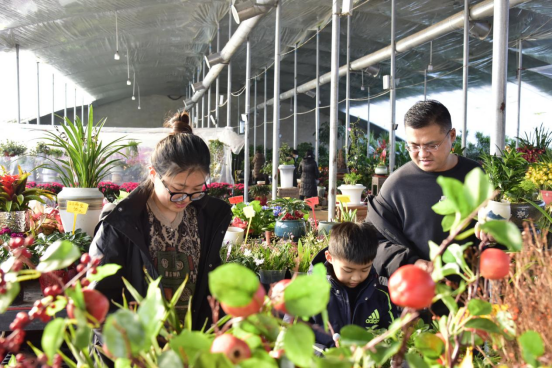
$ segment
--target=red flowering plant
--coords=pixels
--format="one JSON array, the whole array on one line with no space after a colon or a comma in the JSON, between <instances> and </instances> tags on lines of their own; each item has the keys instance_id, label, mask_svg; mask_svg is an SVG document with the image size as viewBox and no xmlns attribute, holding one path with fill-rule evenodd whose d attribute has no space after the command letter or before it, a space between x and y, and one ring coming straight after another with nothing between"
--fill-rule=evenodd
<instances>
[{"instance_id":1,"label":"red flowering plant","mask_svg":"<svg viewBox=\"0 0 552 369\"><path fill-rule=\"evenodd\" d=\"M36 187L45 191L51 192L52 193L56 195L60 193L63 189L65 187L61 184L57 182L52 182L50 183L46 183L38 184Z\"/></svg>"},{"instance_id":2,"label":"red flowering plant","mask_svg":"<svg viewBox=\"0 0 552 369\"><path fill-rule=\"evenodd\" d=\"M547 149L551 146L552 142L552 131L545 129L542 123L539 128L535 128L534 135L525 133L525 138L518 137L519 141L519 146L517 149L517 151L523 154L524 159L530 163L534 163L538 161L541 155L545 154Z\"/></svg>"},{"instance_id":3,"label":"red flowering plant","mask_svg":"<svg viewBox=\"0 0 552 369\"><path fill-rule=\"evenodd\" d=\"M135 182L125 182L119 187L120 191L124 191L128 193L129 193L136 189L139 185L139 183Z\"/></svg>"},{"instance_id":4,"label":"red flowering plant","mask_svg":"<svg viewBox=\"0 0 552 369\"><path fill-rule=\"evenodd\" d=\"M302 200L295 199L291 198L278 198L278 199L270 201L269 204L274 210L274 216L279 220L304 220L308 219L308 215L307 204Z\"/></svg>"},{"instance_id":5,"label":"red flowering plant","mask_svg":"<svg viewBox=\"0 0 552 369\"><path fill-rule=\"evenodd\" d=\"M117 199L120 193L120 186L112 182L106 181L98 183L98 188L102 193L107 200L112 203Z\"/></svg>"},{"instance_id":6,"label":"red flowering plant","mask_svg":"<svg viewBox=\"0 0 552 369\"><path fill-rule=\"evenodd\" d=\"M44 197L53 201L55 195L49 191L45 191L39 188L26 188L27 180L30 173L22 171L18 165L18 174L14 175L10 175L4 166L0 166L0 211L4 211L6 212L28 210L30 201L35 200L41 203L45 203Z\"/></svg>"},{"instance_id":7,"label":"red flowering plant","mask_svg":"<svg viewBox=\"0 0 552 369\"><path fill-rule=\"evenodd\" d=\"M377 166L387 166L387 140L383 138L379 138L377 142L377 146L374 155L374 159L378 160L377 161Z\"/></svg>"},{"instance_id":8,"label":"red flowering plant","mask_svg":"<svg viewBox=\"0 0 552 369\"><path fill-rule=\"evenodd\" d=\"M239 196L244 195L244 185L243 183L239 183L235 185L234 184L233 191L233 196Z\"/></svg>"},{"instance_id":9,"label":"red flowering plant","mask_svg":"<svg viewBox=\"0 0 552 369\"><path fill-rule=\"evenodd\" d=\"M220 182L214 182L216 183L207 184L204 189L204 190L208 191L208 193L210 196L218 198L223 200L227 200L232 194L232 185L228 183Z\"/></svg>"}]
</instances>

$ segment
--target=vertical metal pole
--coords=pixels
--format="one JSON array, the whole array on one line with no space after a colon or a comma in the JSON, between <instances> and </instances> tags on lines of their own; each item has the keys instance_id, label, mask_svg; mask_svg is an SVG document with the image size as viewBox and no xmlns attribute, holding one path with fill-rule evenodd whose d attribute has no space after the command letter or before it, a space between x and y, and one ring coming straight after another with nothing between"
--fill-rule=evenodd
<instances>
[{"instance_id":1,"label":"vertical metal pole","mask_svg":"<svg viewBox=\"0 0 552 369\"><path fill-rule=\"evenodd\" d=\"M253 139L253 156L256 152L257 142L257 78L255 75L254 80L254 113L253 111L254 116Z\"/></svg>"},{"instance_id":2,"label":"vertical metal pole","mask_svg":"<svg viewBox=\"0 0 552 369\"><path fill-rule=\"evenodd\" d=\"M211 122L210 118L211 116L211 84L206 94L207 96L207 125L206 123L207 128L210 128ZM209 45L209 56L212 52L211 42Z\"/></svg>"},{"instance_id":3,"label":"vertical metal pole","mask_svg":"<svg viewBox=\"0 0 552 369\"><path fill-rule=\"evenodd\" d=\"M84 106L84 93L81 89L81 120L83 123L83 124L85 123Z\"/></svg>"},{"instance_id":4,"label":"vertical metal pole","mask_svg":"<svg viewBox=\"0 0 552 369\"><path fill-rule=\"evenodd\" d=\"M76 109L77 101L77 91L75 86L74 91L74 103L73 110L74 108L73 115L73 122L77 121L76 120L77 114L77 107Z\"/></svg>"},{"instance_id":5,"label":"vertical metal pole","mask_svg":"<svg viewBox=\"0 0 552 369\"><path fill-rule=\"evenodd\" d=\"M268 100L268 68L265 67L265 103L264 110L265 130L264 135L265 135L264 139L264 143L265 159L266 161L266 153L268 138L268 105L266 104Z\"/></svg>"},{"instance_id":6,"label":"vertical metal pole","mask_svg":"<svg viewBox=\"0 0 552 369\"><path fill-rule=\"evenodd\" d=\"M297 150L297 117L298 119L297 112L297 48L298 44L295 45L294 56L294 109L293 115L294 117L293 140L293 148Z\"/></svg>"},{"instance_id":7,"label":"vertical metal pole","mask_svg":"<svg viewBox=\"0 0 552 369\"><path fill-rule=\"evenodd\" d=\"M40 125L40 81L39 66L39 62L37 62L37 125Z\"/></svg>"},{"instance_id":8,"label":"vertical metal pole","mask_svg":"<svg viewBox=\"0 0 552 369\"><path fill-rule=\"evenodd\" d=\"M239 126L241 121L240 110L240 95L238 95L238 100L237 113L238 129L238 133L239 131ZM244 128L245 130L245 127Z\"/></svg>"},{"instance_id":9,"label":"vertical metal pole","mask_svg":"<svg viewBox=\"0 0 552 369\"><path fill-rule=\"evenodd\" d=\"M468 93L468 75L469 53L469 16L470 18L469 0L464 0L464 26L463 41L464 45L463 50L463 112L462 110L463 118L462 116L463 127L461 145L464 149L467 145L467 127Z\"/></svg>"},{"instance_id":10,"label":"vertical metal pole","mask_svg":"<svg viewBox=\"0 0 552 369\"><path fill-rule=\"evenodd\" d=\"M215 95L215 114L216 122L215 127L217 127L218 129L220 119L219 115L220 97L220 76L217 76L216 82ZM217 21L217 52L220 52L220 25Z\"/></svg>"},{"instance_id":11,"label":"vertical metal pole","mask_svg":"<svg viewBox=\"0 0 552 369\"><path fill-rule=\"evenodd\" d=\"M320 111L319 107L320 101L320 96L319 73L319 40L320 26L317 27L316 42L316 93L315 100L316 98L315 107L315 159L318 165L319 163L319 141L320 119Z\"/></svg>"},{"instance_id":12,"label":"vertical metal pole","mask_svg":"<svg viewBox=\"0 0 552 369\"><path fill-rule=\"evenodd\" d=\"M200 123L199 122L201 110L199 104L200 106L200 101L198 101L196 105L197 105L196 114L196 128L198 128L200 127ZM199 67L198 66L196 83L200 81L201 73L201 67Z\"/></svg>"},{"instance_id":13,"label":"vertical metal pole","mask_svg":"<svg viewBox=\"0 0 552 369\"><path fill-rule=\"evenodd\" d=\"M18 102L17 108L18 124L21 124L21 120L20 93L20 70L19 51L20 47L19 44L16 44L16 57L17 85L17 104ZM28 125L28 120L27 123Z\"/></svg>"},{"instance_id":14,"label":"vertical metal pole","mask_svg":"<svg viewBox=\"0 0 552 369\"><path fill-rule=\"evenodd\" d=\"M334 0L332 10L332 30L331 61L331 83L330 106L330 115L329 160L329 178L328 201L328 221L332 221L335 215L337 183L337 139L338 117L338 98L339 76L339 58L340 54L339 49L340 25L340 9L339 2Z\"/></svg>"},{"instance_id":15,"label":"vertical metal pole","mask_svg":"<svg viewBox=\"0 0 552 369\"><path fill-rule=\"evenodd\" d=\"M396 105L395 72L396 67L395 58L396 51L395 46L395 6L396 0L391 0L391 60L390 83L390 95L391 109L389 139L389 171L391 174L394 170L395 162L395 115Z\"/></svg>"},{"instance_id":16,"label":"vertical metal pole","mask_svg":"<svg viewBox=\"0 0 552 369\"><path fill-rule=\"evenodd\" d=\"M428 100L427 99L427 66L426 69L424 71L424 101Z\"/></svg>"},{"instance_id":17,"label":"vertical metal pole","mask_svg":"<svg viewBox=\"0 0 552 369\"><path fill-rule=\"evenodd\" d=\"M344 149L345 157L348 157L349 142L350 118L350 31L351 17L349 14L347 17L347 24L346 47L347 48L346 55L346 63L347 67L346 80L346 109L345 132L345 142Z\"/></svg>"},{"instance_id":18,"label":"vertical metal pole","mask_svg":"<svg viewBox=\"0 0 552 369\"><path fill-rule=\"evenodd\" d=\"M367 87L367 157L369 157L370 153L370 139L371 135L370 118L370 87Z\"/></svg>"},{"instance_id":19,"label":"vertical metal pole","mask_svg":"<svg viewBox=\"0 0 552 369\"><path fill-rule=\"evenodd\" d=\"M205 122L206 118L205 111L206 106L205 105L205 96L208 95L209 91L208 90L203 94L202 99L202 111L201 109L202 115L201 121L202 123L202 128L205 128ZM202 81L204 81L205 77L205 73L206 65L205 59L203 57L202 70L203 77ZM207 115L209 114L208 112Z\"/></svg>"},{"instance_id":20,"label":"vertical metal pole","mask_svg":"<svg viewBox=\"0 0 552 369\"><path fill-rule=\"evenodd\" d=\"M227 88L227 127L231 127L231 105L232 93L231 95L232 89L232 64L229 60L227 71L228 71ZM228 36L230 41L232 34L232 21L233 23L231 8L232 4L232 0L230 0L228 15L229 19L229 27ZM238 121L238 133L239 131L239 119Z\"/></svg>"},{"instance_id":21,"label":"vertical metal pole","mask_svg":"<svg viewBox=\"0 0 552 369\"><path fill-rule=\"evenodd\" d=\"M267 69L265 66L264 79L264 130L264 144L263 142L265 159L266 161L267 149L267 98Z\"/></svg>"},{"instance_id":22,"label":"vertical metal pole","mask_svg":"<svg viewBox=\"0 0 552 369\"><path fill-rule=\"evenodd\" d=\"M64 122L66 117L67 119L67 84L65 81L65 85L64 108ZM65 122L64 123L65 125Z\"/></svg>"},{"instance_id":23,"label":"vertical metal pole","mask_svg":"<svg viewBox=\"0 0 552 369\"><path fill-rule=\"evenodd\" d=\"M508 45L509 9L509 0L495 0L494 5L493 34L492 95L492 102L494 110L494 128L491 133L490 142L490 153L499 155L505 146L506 99L507 79Z\"/></svg>"},{"instance_id":24,"label":"vertical metal pole","mask_svg":"<svg viewBox=\"0 0 552 369\"><path fill-rule=\"evenodd\" d=\"M52 106L51 121L51 125L54 125L55 107L55 77L53 73L52 75Z\"/></svg>"},{"instance_id":25,"label":"vertical metal pole","mask_svg":"<svg viewBox=\"0 0 552 369\"><path fill-rule=\"evenodd\" d=\"M191 113L191 122L192 120L191 126L195 128L194 123L195 117L195 113L197 104L193 104L192 110ZM193 73L192 76L192 84L196 83L195 82L195 73ZM193 89L192 92L191 91L190 96L193 96ZM191 85L190 88L191 90Z\"/></svg>"},{"instance_id":26,"label":"vertical metal pole","mask_svg":"<svg viewBox=\"0 0 552 369\"><path fill-rule=\"evenodd\" d=\"M275 38L274 71L274 93L273 116L273 136L272 173L272 198L274 201L277 197L278 179L279 151L279 141L280 109L280 34L280 16L281 2L279 2L275 9Z\"/></svg>"},{"instance_id":27,"label":"vertical metal pole","mask_svg":"<svg viewBox=\"0 0 552 369\"><path fill-rule=\"evenodd\" d=\"M518 64L517 79L518 85L517 108L517 120L516 149L519 145L520 127L521 113L521 94L522 72L522 42L521 38L518 42Z\"/></svg>"},{"instance_id":28,"label":"vertical metal pole","mask_svg":"<svg viewBox=\"0 0 552 369\"><path fill-rule=\"evenodd\" d=\"M249 147L249 139L250 117L250 89L251 67L250 41L248 36L246 43L246 67L245 106L245 113L246 117L245 122L245 135L244 158L244 202L248 203L248 190L250 174Z\"/></svg>"},{"instance_id":29,"label":"vertical metal pole","mask_svg":"<svg viewBox=\"0 0 552 369\"><path fill-rule=\"evenodd\" d=\"M86 122L89 122L90 114L90 108L91 102L87 104L87 111L86 118Z\"/></svg>"}]
</instances>

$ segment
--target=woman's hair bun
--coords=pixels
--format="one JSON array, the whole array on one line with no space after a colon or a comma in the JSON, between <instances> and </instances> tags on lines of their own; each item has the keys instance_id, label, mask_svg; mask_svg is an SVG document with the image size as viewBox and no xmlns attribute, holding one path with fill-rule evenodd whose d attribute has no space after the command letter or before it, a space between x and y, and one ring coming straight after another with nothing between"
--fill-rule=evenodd
<instances>
[{"instance_id":1,"label":"woman's hair bun","mask_svg":"<svg viewBox=\"0 0 552 369\"><path fill-rule=\"evenodd\" d=\"M175 134L184 133L192 134L193 132L192 128L190 124L190 118L187 112L183 111L182 112L178 112L164 124L164 126L172 129L171 134Z\"/></svg>"}]
</instances>

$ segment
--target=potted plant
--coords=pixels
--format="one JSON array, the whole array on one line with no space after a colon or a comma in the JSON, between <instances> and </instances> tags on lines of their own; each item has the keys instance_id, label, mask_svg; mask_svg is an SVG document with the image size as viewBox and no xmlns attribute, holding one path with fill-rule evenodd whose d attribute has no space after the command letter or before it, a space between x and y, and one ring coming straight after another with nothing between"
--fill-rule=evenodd
<instances>
[{"instance_id":1,"label":"potted plant","mask_svg":"<svg viewBox=\"0 0 552 369\"><path fill-rule=\"evenodd\" d=\"M350 201L349 205L358 205L362 204L361 198L362 196L362 192L367 188L358 182L363 178L360 174L353 172L344 175L344 180L345 184L338 187L342 194L349 197Z\"/></svg>"},{"instance_id":2,"label":"potted plant","mask_svg":"<svg viewBox=\"0 0 552 369\"><path fill-rule=\"evenodd\" d=\"M287 271L293 264L292 244L285 242L273 244L275 245L270 244L256 248L254 252L255 260L258 260L259 274L261 283L270 285L284 279Z\"/></svg>"},{"instance_id":3,"label":"potted plant","mask_svg":"<svg viewBox=\"0 0 552 369\"><path fill-rule=\"evenodd\" d=\"M222 182L214 182L216 183L211 183L206 185L206 188L210 196L215 197L219 199L227 201L230 196L232 192L232 185L228 183Z\"/></svg>"},{"instance_id":4,"label":"potted plant","mask_svg":"<svg viewBox=\"0 0 552 369\"><path fill-rule=\"evenodd\" d=\"M269 195L271 192L271 186L269 185L255 185L257 186L252 186L249 188L249 192L251 196L252 197L256 200L260 201L261 206L265 206L267 203L267 199Z\"/></svg>"},{"instance_id":5,"label":"potted plant","mask_svg":"<svg viewBox=\"0 0 552 369\"><path fill-rule=\"evenodd\" d=\"M124 149L131 145L121 143L124 136L106 144L100 140L99 136L107 118L102 119L95 125L93 121L93 110L90 106L88 122L85 126L78 116L73 123L66 116L65 124L58 126L60 131L47 131L44 140L52 147L63 150L67 158L56 161L48 159L45 167L58 173L60 180L65 187L58 195L58 199L63 226L68 230L73 229L74 215L67 212L67 201L74 201L83 202L89 204L87 213L77 217L76 228L80 228L90 235L93 235L94 229L99 220L103 201L103 195L98 189L98 185L117 163L116 159L108 159L116 154L124 155Z\"/></svg>"},{"instance_id":6,"label":"potted plant","mask_svg":"<svg viewBox=\"0 0 552 369\"><path fill-rule=\"evenodd\" d=\"M305 202L301 200L289 198L280 198L269 202L269 204L274 208L274 214L277 218L274 229L275 234L277 237L298 239L306 234L306 226L305 221L308 217L307 206Z\"/></svg>"},{"instance_id":7,"label":"potted plant","mask_svg":"<svg viewBox=\"0 0 552 369\"><path fill-rule=\"evenodd\" d=\"M272 179L272 162L268 161L266 161L260 171L263 174L269 179L269 183L271 183Z\"/></svg>"},{"instance_id":8,"label":"potted plant","mask_svg":"<svg viewBox=\"0 0 552 369\"><path fill-rule=\"evenodd\" d=\"M526 178L532 181L540 190L540 195L546 206L552 202L552 178L549 173L552 173L552 161L548 162L538 162L531 165L530 166L526 174Z\"/></svg>"},{"instance_id":9,"label":"potted plant","mask_svg":"<svg viewBox=\"0 0 552 369\"><path fill-rule=\"evenodd\" d=\"M284 143L280 146L279 160L279 164L278 168L280 173L280 186L283 188L293 188L293 175L296 168L295 167L293 158L291 154L291 149L288 144Z\"/></svg>"},{"instance_id":10,"label":"potted plant","mask_svg":"<svg viewBox=\"0 0 552 369\"><path fill-rule=\"evenodd\" d=\"M35 200L41 203L45 203L44 198L50 199L54 198L53 194L49 192L36 187L32 188L26 188L27 179L29 175L28 171L24 173L18 165L18 174L10 175L4 166L0 166L0 228L8 227L13 232L26 232L29 228L29 219L27 210L29 210L29 202Z\"/></svg>"},{"instance_id":11,"label":"potted plant","mask_svg":"<svg viewBox=\"0 0 552 369\"><path fill-rule=\"evenodd\" d=\"M14 166L18 160L18 158L26 153L27 149L25 145L8 139L1 143L0 144L0 154L2 157L0 164L1 165L5 166L9 174L15 172Z\"/></svg>"},{"instance_id":12,"label":"potted plant","mask_svg":"<svg viewBox=\"0 0 552 369\"><path fill-rule=\"evenodd\" d=\"M105 199L111 203L115 202L117 199L120 193L120 188L121 187L116 184L111 182L105 181L106 182L101 182L98 184L98 188L103 195L104 195Z\"/></svg>"}]
</instances>

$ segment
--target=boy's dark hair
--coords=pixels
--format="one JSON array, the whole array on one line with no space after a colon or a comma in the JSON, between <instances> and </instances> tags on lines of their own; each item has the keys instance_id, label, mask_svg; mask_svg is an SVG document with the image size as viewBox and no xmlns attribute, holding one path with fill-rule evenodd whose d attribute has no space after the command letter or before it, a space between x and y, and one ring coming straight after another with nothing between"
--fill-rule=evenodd
<instances>
[{"instance_id":1,"label":"boy's dark hair","mask_svg":"<svg viewBox=\"0 0 552 369\"><path fill-rule=\"evenodd\" d=\"M292 154L294 155L298 155L298 150L294 150L296 149L292 150Z\"/></svg>"},{"instance_id":2,"label":"boy's dark hair","mask_svg":"<svg viewBox=\"0 0 552 369\"><path fill-rule=\"evenodd\" d=\"M377 239L377 235L374 226L370 223L363 223L343 222L333 227L331 231L328 252L335 258L343 260L360 265L368 264L374 260L376 256L378 244Z\"/></svg>"},{"instance_id":3,"label":"boy's dark hair","mask_svg":"<svg viewBox=\"0 0 552 369\"><path fill-rule=\"evenodd\" d=\"M452 127L451 117L447 108L439 102L435 100L429 100L425 101L420 101L413 105L407 112L404 119L405 127L410 127L416 129L424 128L433 124L440 126L442 132L448 132Z\"/></svg>"}]
</instances>

